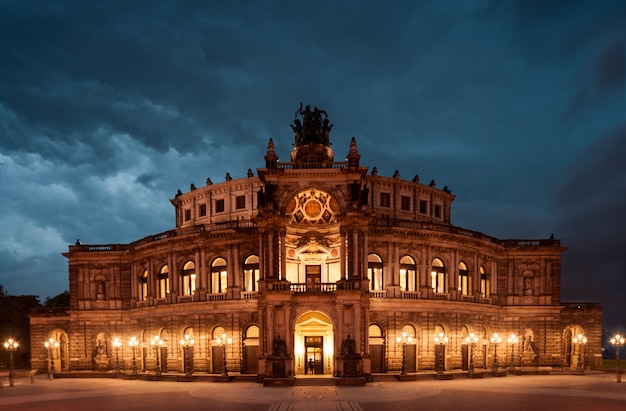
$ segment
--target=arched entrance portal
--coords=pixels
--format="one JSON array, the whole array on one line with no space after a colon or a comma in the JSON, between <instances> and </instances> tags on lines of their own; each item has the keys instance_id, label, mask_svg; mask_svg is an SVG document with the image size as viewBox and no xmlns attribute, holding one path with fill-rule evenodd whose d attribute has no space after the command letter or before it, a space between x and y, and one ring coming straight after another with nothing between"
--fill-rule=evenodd
<instances>
[{"instance_id":1,"label":"arched entrance portal","mask_svg":"<svg viewBox=\"0 0 626 411\"><path fill-rule=\"evenodd\" d=\"M314 374L318 375L322 374L333 375L334 337L333 327L331 319L324 313L317 311L310 311L303 314L297 319L295 327L294 343L295 361L295 375L301 375Z\"/></svg>"}]
</instances>

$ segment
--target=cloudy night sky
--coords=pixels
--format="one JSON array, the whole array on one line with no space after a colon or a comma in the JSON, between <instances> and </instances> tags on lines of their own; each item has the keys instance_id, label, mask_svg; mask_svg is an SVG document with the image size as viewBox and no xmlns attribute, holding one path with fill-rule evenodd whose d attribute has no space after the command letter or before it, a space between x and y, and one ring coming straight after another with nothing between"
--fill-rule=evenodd
<instances>
[{"instance_id":1,"label":"cloudy night sky","mask_svg":"<svg viewBox=\"0 0 626 411\"><path fill-rule=\"evenodd\" d=\"M294 138L290 126L300 102L326 110L334 126L331 136L336 161L345 158L352 135L356 138L363 165L378 168L379 175L391 176L398 169L401 178L446 185L457 197L452 207L452 224L504 239L548 239L552 234L568 248L563 257L562 300L568 302L596 302L604 304L606 328L626 330L626 99L625 83L626 3L618 0L580 1L300 1L0 1L0 283L11 295L34 294L44 299L69 289L67 261L61 254L78 239L85 244L128 243L175 227L174 210L169 201L177 191L203 185L208 177L219 183L228 171L234 179L245 177L248 168L263 167L268 140L273 137L280 160L288 161Z\"/></svg>"}]
</instances>

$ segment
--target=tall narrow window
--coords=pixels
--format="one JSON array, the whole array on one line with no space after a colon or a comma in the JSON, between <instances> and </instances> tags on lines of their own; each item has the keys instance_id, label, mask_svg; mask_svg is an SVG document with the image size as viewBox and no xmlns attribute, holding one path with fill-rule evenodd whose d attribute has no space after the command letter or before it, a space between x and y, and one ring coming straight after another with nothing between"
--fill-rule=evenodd
<instances>
[{"instance_id":1,"label":"tall narrow window","mask_svg":"<svg viewBox=\"0 0 626 411\"><path fill-rule=\"evenodd\" d=\"M200 204L199 209L199 216L206 216L207 212L207 209L206 204Z\"/></svg>"},{"instance_id":2,"label":"tall narrow window","mask_svg":"<svg viewBox=\"0 0 626 411\"><path fill-rule=\"evenodd\" d=\"M225 293L227 288L227 265L226 260L220 257L214 260L211 266L211 286L210 293L214 294Z\"/></svg>"},{"instance_id":3,"label":"tall narrow window","mask_svg":"<svg viewBox=\"0 0 626 411\"><path fill-rule=\"evenodd\" d=\"M245 260L243 270L244 268L244 291L251 292L258 290L257 285L259 278L259 258L255 255L251 255Z\"/></svg>"},{"instance_id":4,"label":"tall narrow window","mask_svg":"<svg viewBox=\"0 0 626 411\"><path fill-rule=\"evenodd\" d=\"M401 209L404 210L410 211L411 209L411 198L408 196L401 196Z\"/></svg>"},{"instance_id":5,"label":"tall narrow window","mask_svg":"<svg viewBox=\"0 0 626 411\"><path fill-rule=\"evenodd\" d=\"M488 277L484 267L480 265L480 289L481 295L484 299L489 297L489 290Z\"/></svg>"},{"instance_id":6,"label":"tall narrow window","mask_svg":"<svg viewBox=\"0 0 626 411\"><path fill-rule=\"evenodd\" d=\"M168 267L169 266L165 265L161 267L159 274L157 286L158 298L166 298L167 294L170 290L169 289L169 284Z\"/></svg>"},{"instance_id":7,"label":"tall narrow window","mask_svg":"<svg viewBox=\"0 0 626 411\"><path fill-rule=\"evenodd\" d=\"M147 299L148 291L148 271L144 270L139 280L139 286L138 295L139 301L144 301Z\"/></svg>"},{"instance_id":8,"label":"tall narrow window","mask_svg":"<svg viewBox=\"0 0 626 411\"><path fill-rule=\"evenodd\" d=\"M434 258L432 263L431 276L433 292L437 293L447 293L445 268L442 260L438 258Z\"/></svg>"},{"instance_id":9,"label":"tall narrow window","mask_svg":"<svg viewBox=\"0 0 626 411\"><path fill-rule=\"evenodd\" d=\"M467 266L464 262L459 262L459 275L458 282L459 280L458 289L462 295L469 295L470 290L469 287L469 275L468 271Z\"/></svg>"},{"instance_id":10,"label":"tall narrow window","mask_svg":"<svg viewBox=\"0 0 626 411\"><path fill-rule=\"evenodd\" d=\"M224 199L218 199L220 200L215 200L215 211L216 213L220 213L225 211L225 204Z\"/></svg>"},{"instance_id":11,"label":"tall narrow window","mask_svg":"<svg viewBox=\"0 0 626 411\"><path fill-rule=\"evenodd\" d=\"M417 280L415 260L409 256L403 256L400 261L400 287L402 291L417 291Z\"/></svg>"},{"instance_id":12,"label":"tall narrow window","mask_svg":"<svg viewBox=\"0 0 626 411\"><path fill-rule=\"evenodd\" d=\"M378 255L374 254L370 254L368 257L368 275L370 291L377 290L383 290L384 285L383 280L383 264L382 260Z\"/></svg>"},{"instance_id":13,"label":"tall narrow window","mask_svg":"<svg viewBox=\"0 0 626 411\"><path fill-rule=\"evenodd\" d=\"M196 288L196 277L195 264L191 261L187 261L183 266L181 278L181 291L182 295L193 295Z\"/></svg>"},{"instance_id":14,"label":"tall narrow window","mask_svg":"<svg viewBox=\"0 0 626 411\"><path fill-rule=\"evenodd\" d=\"M246 200L245 196L241 195L242 196L236 196L236 209L244 209L246 206Z\"/></svg>"},{"instance_id":15,"label":"tall narrow window","mask_svg":"<svg viewBox=\"0 0 626 411\"><path fill-rule=\"evenodd\" d=\"M380 193L380 206L383 207L391 207L391 203L390 198L391 198L390 193Z\"/></svg>"},{"instance_id":16,"label":"tall narrow window","mask_svg":"<svg viewBox=\"0 0 626 411\"><path fill-rule=\"evenodd\" d=\"M419 203L419 213L422 214L428 214L428 202L425 200L421 200L420 198Z\"/></svg>"}]
</instances>

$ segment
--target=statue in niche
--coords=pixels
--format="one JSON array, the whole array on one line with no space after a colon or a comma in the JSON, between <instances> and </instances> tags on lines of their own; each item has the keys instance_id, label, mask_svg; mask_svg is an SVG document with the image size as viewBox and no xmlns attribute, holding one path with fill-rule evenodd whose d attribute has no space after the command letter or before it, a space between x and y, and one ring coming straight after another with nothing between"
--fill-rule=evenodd
<instances>
[{"instance_id":1,"label":"statue in niche","mask_svg":"<svg viewBox=\"0 0 626 411\"><path fill-rule=\"evenodd\" d=\"M96 283L96 299L98 300L102 300L106 299L105 288L105 281L99 279Z\"/></svg>"},{"instance_id":2,"label":"statue in niche","mask_svg":"<svg viewBox=\"0 0 626 411\"><path fill-rule=\"evenodd\" d=\"M348 334L347 338L342 342L342 346L341 351L344 358L353 356L356 354L355 341L355 340L351 338L349 334Z\"/></svg>"},{"instance_id":3,"label":"statue in niche","mask_svg":"<svg viewBox=\"0 0 626 411\"><path fill-rule=\"evenodd\" d=\"M96 338L96 345L93 351L92 356L93 368L98 370L109 369L109 359L107 345L104 333L99 333Z\"/></svg>"},{"instance_id":4,"label":"statue in niche","mask_svg":"<svg viewBox=\"0 0 626 411\"><path fill-rule=\"evenodd\" d=\"M358 377L361 375L360 367L361 355L357 354L356 349L356 344L354 339L348 334L346 338L342 341L341 350L341 355L343 362L343 377L351 378Z\"/></svg>"},{"instance_id":5,"label":"statue in niche","mask_svg":"<svg viewBox=\"0 0 626 411\"><path fill-rule=\"evenodd\" d=\"M533 280L532 275L526 275L524 278L524 295L533 295Z\"/></svg>"},{"instance_id":6,"label":"statue in niche","mask_svg":"<svg viewBox=\"0 0 626 411\"><path fill-rule=\"evenodd\" d=\"M532 330L528 329L527 329L523 338L523 351L526 352L534 352L533 345L533 334Z\"/></svg>"},{"instance_id":7,"label":"statue in niche","mask_svg":"<svg viewBox=\"0 0 626 411\"><path fill-rule=\"evenodd\" d=\"M274 339L273 344L273 356L276 357L285 358L286 356L286 341L282 340L280 336L278 336Z\"/></svg>"}]
</instances>

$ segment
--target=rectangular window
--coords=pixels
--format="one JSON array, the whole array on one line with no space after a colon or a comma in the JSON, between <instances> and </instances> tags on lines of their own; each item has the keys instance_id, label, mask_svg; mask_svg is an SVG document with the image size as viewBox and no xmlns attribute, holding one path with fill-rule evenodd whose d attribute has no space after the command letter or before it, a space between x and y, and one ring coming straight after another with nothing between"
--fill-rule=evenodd
<instances>
[{"instance_id":1,"label":"rectangular window","mask_svg":"<svg viewBox=\"0 0 626 411\"><path fill-rule=\"evenodd\" d=\"M401 209L404 210L410 211L411 209L411 198L408 196L401 196Z\"/></svg>"},{"instance_id":2,"label":"rectangular window","mask_svg":"<svg viewBox=\"0 0 626 411\"><path fill-rule=\"evenodd\" d=\"M215 200L215 212L217 213L224 212L225 209L224 200L225 199Z\"/></svg>"},{"instance_id":3,"label":"rectangular window","mask_svg":"<svg viewBox=\"0 0 626 411\"><path fill-rule=\"evenodd\" d=\"M186 209L185 211L184 209L184 217L185 221L190 221L191 219L191 211L190 209Z\"/></svg>"},{"instance_id":4,"label":"rectangular window","mask_svg":"<svg viewBox=\"0 0 626 411\"><path fill-rule=\"evenodd\" d=\"M383 207L391 207L390 197L390 193L380 193L380 206Z\"/></svg>"},{"instance_id":5,"label":"rectangular window","mask_svg":"<svg viewBox=\"0 0 626 411\"><path fill-rule=\"evenodd\" d=\"M435 218L441 218L441 205L435 205Z\"/></svg>"},{"instance_id":6,"label":"rectangular window","mask_svg":"<svg viewBox=\"0 0 626 411\"><path fill-rule=\"evenodd\" d=\"M428 202L425 200L419 200L419 213L424 214L428 214Z\"/></svg>"},{"instance_id":7,"label":"rectangular window","mask_svg":"<svg viewBox=\"0 0 626 411\"><path fill-rule=\"evenodd\" d=\"M245 196L237 196L236 199L236 209L244 209L246 206Z\"/></svg>"},{"instance_id":8,"label":"rectangular window","mask_svg":"<svg viewBox=\"0 0 626 411\"><path fill-rule=\"evenodd\" d=\"M201 204L199 207L199 216L206 216L207 211L206 204Z\"/></svg>"}]
</instances>

